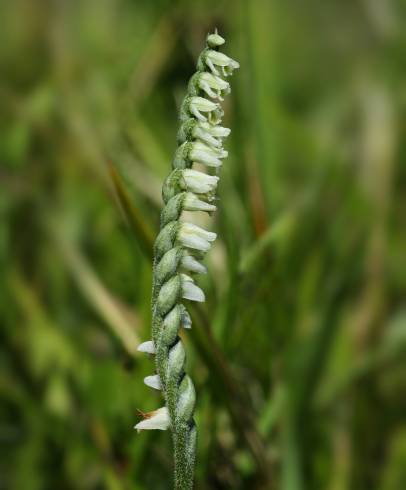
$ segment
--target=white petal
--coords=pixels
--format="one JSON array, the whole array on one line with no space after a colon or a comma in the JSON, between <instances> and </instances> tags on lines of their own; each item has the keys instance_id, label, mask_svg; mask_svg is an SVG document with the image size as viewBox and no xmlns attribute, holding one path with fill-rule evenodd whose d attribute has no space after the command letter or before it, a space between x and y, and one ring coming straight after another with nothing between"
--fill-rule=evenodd
<instances>
[{"instance_id":1,"label":"white petal","mask_svg":"<svg viewBox=\"0 0 406 490\"><path fill-rule=\"evenodd\" d=\"M146 341L139 345L137 349L138 351L143 352L150 354L155 354L156 352L155 347L152 341Z\"/></svg>"},{"instance_id":2,"label":"white petal","mask_svg":"<svg viewBox=\"0 0 406 490\"><path fill-rule=\"evenodd\" d=\"M205 296L203 291L197 285L192 282L188 280L183 280L182 283L182 294L183 298L194 301L199 302L204 302L205 300Z\"/></svg>"},{"instance_id":3,"label":"white petal","mask_svg":"<svg viewBox=\"0 0 406 490\"><path fill-rule=\"evenodd\" d=\"M152 375L144 378L144 383L148 386L157 390L161 390L162 388L161 381L159 375Z\"/></svg>"},{"instance_id":4,"label":"white petal","mask_svg":"<svg viewBox=\"0 0 406 490\"><path fill-rule=\"evenodd\" d=\"M163 407L151 412L144 414L144 419L133 427L139 431L142 430L156 429L161 430L165 430L169 428L170 422L169 413L167 407Z\"/></svg>"},{"instance_id":5,"label":"white petal","mask_svg":"<svg viewBox=\"0 0 406 490\"><path fill-rule=\"evenodd\" d=\"M207 271L206 267L194 258L193 256L189 255L184 255L181 261L181 265L186 269L192 272L201 273L206 273Z\"/></svg>"}]
</instances>

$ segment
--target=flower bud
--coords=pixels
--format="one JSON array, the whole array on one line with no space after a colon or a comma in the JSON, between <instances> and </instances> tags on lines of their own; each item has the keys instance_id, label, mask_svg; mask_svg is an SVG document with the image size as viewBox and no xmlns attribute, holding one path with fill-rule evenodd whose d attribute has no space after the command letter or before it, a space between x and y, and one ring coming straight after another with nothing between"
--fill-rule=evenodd
<instances>
[{"instance_id":1,"label":"flower bud","mask_svg":"<svg viewBox=\"0 0 406 490\"><path fill-rule=\"evenodd\" d=\"M216 32L213 34L209 34L206 39L207 45L212 48L218 47L224 44L225 43L225 39L218 34L216 29Z\"/></svg>"}]
</instances>

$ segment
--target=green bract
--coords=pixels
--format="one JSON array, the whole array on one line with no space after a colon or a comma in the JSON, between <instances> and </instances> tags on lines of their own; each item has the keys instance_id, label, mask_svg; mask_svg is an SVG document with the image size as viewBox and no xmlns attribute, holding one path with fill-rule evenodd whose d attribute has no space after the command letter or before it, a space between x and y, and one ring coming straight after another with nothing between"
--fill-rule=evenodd
<instances>
[{"instance_id":1,"label":"green bract","mask_svg":"<svg viewBox=\"0 0 406 490\"><path fill-rule=\"evenodd\" d=\"M181 219L183 211L213 212L216 208L212 203L219 179L218 175L211 175L192 169L194 163L204 164L208 169L221 167L222 161L229 154L222 147L222 140L229 135L230 129L218 125L224 113L217 100L222 100L230 91L230 84L220 77L229 75L239 64L217 50L226 41L216 33L208 35L206 48L199 57L198 70L191 78L188 85L188 92L181 106L180 117L182 123L177 136L178 145L172 164L173 169L164 182L161 194L165 205L161 214L161 229L154 245L154 268L152 302L152 340L140 345L139 350L156 356L156 373L145 378L145 383L153 389L162 390L165 401L165 407L149 413L135 426L139 430L172 428L175 457L175 488L179 490L192 489L196 444L196 429L193 417L196 396L192 380L185 372L185 351L178 333L180 328L191 328L191 319L182 301L187 300L201 302L205 300L204 293L187 273L205 273L207 268L199 261L210 248L217 235Z\"/></svg>"}]
</instances>

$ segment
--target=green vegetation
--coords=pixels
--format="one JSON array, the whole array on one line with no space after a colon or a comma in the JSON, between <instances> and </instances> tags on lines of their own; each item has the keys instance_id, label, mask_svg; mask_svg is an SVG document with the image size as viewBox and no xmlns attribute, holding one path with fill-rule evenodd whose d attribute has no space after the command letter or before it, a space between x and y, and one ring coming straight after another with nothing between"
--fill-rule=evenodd
<instances>
[{"instance_id":1,"label":"green vegetation","mask_svg":"<svg viewBox=\"0 0 406 490\"><path fill-rule=\"evenodd\" d=\"M101 0L42 2L35 0L7 0L0 5L0 326L1 346L0 397L0 488L15 490L71 489L162 490L172 488L172 445L168 431L146 431L139 435L132 427L142 419L137 410L151 411L161 404L161 395L142 384L151 371L152 361L135 349L151 335L152 242L158 231L162 181L170 171L178 124L176 116L207 32L216 27L227 40L227 53L242 64L226 103L224 125L232 129L218 189L220 209L202 225L219 235L207 257L208 274L199 281L207 301L190 309L194 328L181 338L186 345L187 369L197 390L196 423L199 428L195 489L356 490L401 490L406 488L406 326L405 119L406 6L400 0L331 2L280 0L158 1Z\"/></svg>"}]
</instances>

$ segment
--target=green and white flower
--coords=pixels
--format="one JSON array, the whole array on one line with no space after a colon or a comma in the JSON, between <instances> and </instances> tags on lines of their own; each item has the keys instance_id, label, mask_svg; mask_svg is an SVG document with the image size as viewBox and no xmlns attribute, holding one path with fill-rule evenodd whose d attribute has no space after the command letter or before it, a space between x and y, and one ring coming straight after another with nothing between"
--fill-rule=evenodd
<instances>
[{"instance_id":1,"label":"green and white flower","mask_svg":"<svg viewBox=\"0 0 406 490\"><path fill-rule=\"evenodd\" d=\"M197 72L191 79L189 83L189 93L193 95L199 95L202 90L205 94L212 98L218 99L223 102L225 96L230 93L231 89L229 83L220 78L220 77L207 72Z\"/></svg>"},{"instance_id":2,"label":"green and white flower","mask_svg":"<svg viewBox=\"0 0 406 490\"><path fill-rule=\"evenodd\" d=\"M234 70L239 68L239 63L234 60L223 53L212 49L206 49L202 54L199 60L198 65L199 69L203 67L208 67L214 75L220 76L221 74L226 77L232 74Z\"/></svg>"},{"instance_id":3,"label":"green and white flower","mask_svg":"<svg viewBox=\"0 0 406 490\"><path fill-rule=\"evenodd\" d=\"M222 140L230 134L230 129L216 125L213 125L207 122L199 121L193 118L188 118L181 126L178 133L177 138L179 144L192 140L200 140L210 146L215 147L222 147Z\"/></svg>"},{"instance_id":4,"label":"green and white flower","mask_svg":"<svg viewBox=\"0 0 406 490\"><path fill-rule=\"evenodd\" d=\"M207 121L212 124L217 124L221 122L224 113L220 105L217 103L199 96L187 96L184 101L181 108L181 120L186 120L192 116L196 118L197 120L205 122Z\"/></svg>"}]
</instances>

